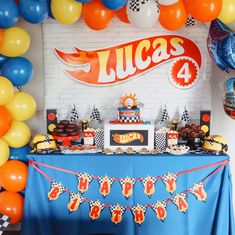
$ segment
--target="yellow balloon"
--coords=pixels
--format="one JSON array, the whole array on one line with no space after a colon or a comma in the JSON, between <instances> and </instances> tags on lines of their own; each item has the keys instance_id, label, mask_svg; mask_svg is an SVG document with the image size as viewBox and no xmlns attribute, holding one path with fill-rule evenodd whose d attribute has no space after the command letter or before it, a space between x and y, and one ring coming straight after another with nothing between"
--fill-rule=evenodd
<instances>
[{"instance_id":1,"label":"yellow balloon","mask_svg":"<svg viewBox=\"0 0 235 235\"><path fill-rule=\"evenodd\" d=\"M0 167L4 165L8 160L10 153L9 147L8 146L6 142L2 139L0 139Z\"/></svg>"},{"instance_id":2,"label":"yellow balloon","mask_svg":"<svg viewBox=\"0 0 235 235\"><path fill-rule=\"evenodd\" d=\"M13 119L19 121L24 121L34 116L36 111L36 102L34 98L29 94L28 93L19 91L20 92L15 92L13 98L11 102L5 106L11 114Z\"/></svg>"},{"instance_id":3,"label":"yellow balloon","mask_svg":"<svg viewBox=\"0 0 235 235\"><path fill-rule=\"evenodd\" d=\"M80 17L82 12L82 3L74 1L75 0L52 0L51 3L51 9L52 13L56 20L63 24L72 24L76 22Z\"/></svg>"},{"instance_id":4,"label":"yellow balloon","mask_svg":"<svg viewBox=\"0 0 235 235\"><path fill-rule=\"evenodd\" d=\"M225 24L231 23L231 22L235 21L235 0L223 0L222 7L221 11L218 17L219 21L220 20Z\"/></svg>"},{"instance_id":5,"label":"yellow balloon","mask_svg":"<svg viewBox=\"0 0 235 235\"><path fill-rule=\"evenodd\" d=\"M2 137L7 143L10 147L19 148L24 146L29 143L31 137L31 133L30 129L24 122L18 121L13 121L12 125L7 133L7 134Z\"/></svg>"},{"instance_id":6,"label":"yellow balloon","mask_svg":"<svg viewBox=\"0 0 235 235\"><path fill-rule=\"evenodd\" d=\"M5 30L4 30L2 43L0 45L0 54L2 54L9 57L14 57L23 55L28 49L30 45L30 37L29 35L25 30L18 27L12 27Z\"/></svg>"},{"instance_id":7,"label":"yellow balloon","mask_svg":"<svg viewBox=\"0 0 235 235\"><path fill-rule=\"evenodd\" d=\"M10 103L12 99L14 94L14 88L11 82L6 78L2 76L0 76L0 105L4 105Z\"/></svg>"}]
</instances>

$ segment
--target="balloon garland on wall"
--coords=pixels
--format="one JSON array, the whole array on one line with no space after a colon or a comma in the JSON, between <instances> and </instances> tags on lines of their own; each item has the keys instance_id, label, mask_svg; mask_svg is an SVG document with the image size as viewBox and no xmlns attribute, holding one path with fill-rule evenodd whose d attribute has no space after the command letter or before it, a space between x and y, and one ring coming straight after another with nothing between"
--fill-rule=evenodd
<instances>
[{"instance_id":1,"label":"balloon garland on wall","mask_svg":"<svg viewBox=\"0 0 235 235\"><path fill-rule=\"evenodd\" d=\"M158 20L162 27L168 30L177 30L183 27L187 21L188 17L192 17L201 22L209 22L213 21L208 38L208 48L212 58L219 67L225 71L231 69L235 69L235 53L234 49L235 45L234 32L223 24L230 24L235 21L235 0L159 0L158 2L155 0L42 0L38 1L32 0L0 0L0 157L0 186L6 190L0 193L0 212L9 216L12 224L19 222L22 218L23 206L24 201L23 197L19 192L25 189L27 175L26 154L30 152L28 145L31 135L30 129L23 121L27 120L34 116L36 109L36 103L33 97L28 93L21 91L21 87L30 82L33 76L33 66L31 62L22 56L26 53L30 46L30 36L24 29L14 26L21 15L26 21L32 24L44 23L48 16L56 20L62 24L73 24L79 20L82 16L86 25L93 30L102 30L110 26L115 14L123 23L131 24L140 28L150 28L155 26ZM224 109L229 116L235 119L235 96L234 92L235 82L234 78L231 78L224 83ZM213 33L213 24L220 24L219 32ZM225 37L216 37L222 35L226 31ZM17 87L19 91L14 91Z\"/></svg>"}]
</instances>

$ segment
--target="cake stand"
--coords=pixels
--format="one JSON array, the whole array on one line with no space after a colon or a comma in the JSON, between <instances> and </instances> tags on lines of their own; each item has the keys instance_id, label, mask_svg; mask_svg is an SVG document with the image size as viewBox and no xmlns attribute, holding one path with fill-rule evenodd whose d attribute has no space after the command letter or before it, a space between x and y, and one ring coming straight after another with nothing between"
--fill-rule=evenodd
<instances>
[{"instance_id":1,"label":"cake stand","mask_svg":"<svg viewBox=\"0 0 235 235\"><path fill-rule=\"evenodd\" d=\"M65 137L53 135L54 139L58 141L62 141L61 145L64 146L70 146L68 147L72 146L71 142L72 140L76 140L80 138L80 137L79 133L78 135L72 136L65 136Z\"/></svg>"}]
</instances>

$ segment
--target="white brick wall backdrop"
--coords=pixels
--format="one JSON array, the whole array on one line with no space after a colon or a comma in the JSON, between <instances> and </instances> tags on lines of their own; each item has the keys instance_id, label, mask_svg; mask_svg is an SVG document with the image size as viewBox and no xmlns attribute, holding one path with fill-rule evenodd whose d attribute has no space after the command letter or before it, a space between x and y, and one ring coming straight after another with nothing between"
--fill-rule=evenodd
<instances>
[{"instance_id":1,"label":"white brick wall backdrop","mask_svg":"<svg viewBox=\"0 0 235 235\"><path fill-rule=\"evenodd\" d=\"M199 110L211 108L211 97L209 80L211 76L211 61L208 54L206 46L206 41L208 29L205 25L198 23L195 27L189 28L184 28L177 32L169 32L165 30L159 25L147 30L138 29L122 22L115 18L111 26L107 29L100 32L91 30L86 26L82 20L72 26L58 24L55 20L48 20L43 25L44 55L44 59L45 109L54 108L58 108L59 120L67 117L71 104L76 104L80 117L89 117L92 108L94 103L100 111L103 119L111 119L116 117L116 109L121 95L130 92L135 92L144 106L141 112L142 118L146 120L154 120L160 117L161 106L166 104L171 118L173 118L178 112L182 112L186 104L193 118L199 119ZM63 71L66 67L64 63L58 59L52 49L57 48L63 51L69 52L73 52L73 47L76 46L85 50L98 49L112 46L142 38L165 34L178 34L189 38L196 42L203 54L203 65L200 74L200 80L193 88L186 90L180 90L174 87L168 79L168 72L171 62L162 65L138 77L126 82L112 86L100 87L88 86L75 81L69 78Z\"/></svg>"}]
</instances>

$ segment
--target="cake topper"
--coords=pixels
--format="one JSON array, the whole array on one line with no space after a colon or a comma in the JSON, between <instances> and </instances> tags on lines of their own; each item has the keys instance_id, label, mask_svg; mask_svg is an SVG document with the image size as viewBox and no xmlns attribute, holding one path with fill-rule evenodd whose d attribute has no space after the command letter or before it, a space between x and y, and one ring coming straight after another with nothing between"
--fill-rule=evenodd
<instances>
[{"instance_id":1,"label":"cake topper","mask_svg":"<svg viewBox=\"0 0 235 235\"><path fill-rule=\"evenodd\" d=\"M129 95L127 94L121 97L120 99L120 103L125 109L129 109L129 110L137 107L138 105L138 99L136 98L136 94L134 94L130 93Z\"/></svg>"}]
</instances>

